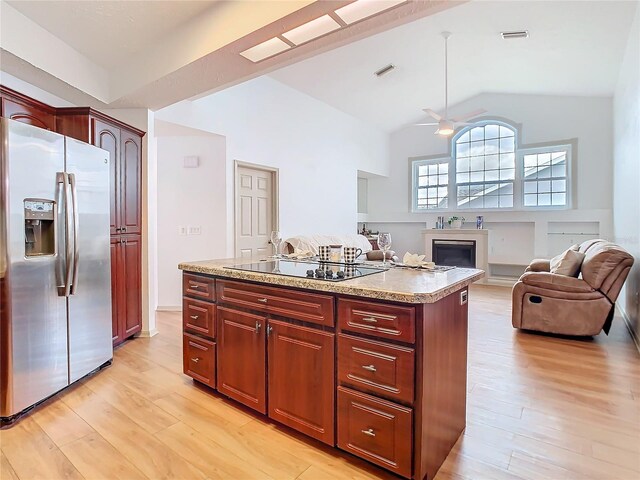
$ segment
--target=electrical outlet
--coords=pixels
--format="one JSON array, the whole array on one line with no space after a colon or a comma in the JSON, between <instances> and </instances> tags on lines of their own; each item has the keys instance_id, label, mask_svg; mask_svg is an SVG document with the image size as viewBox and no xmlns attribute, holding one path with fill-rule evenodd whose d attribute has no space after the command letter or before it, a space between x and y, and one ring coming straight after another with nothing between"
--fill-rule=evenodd
<instances>
[{"instance_id":1,"label":"electrical outlet","mask_svg":"<svg viewBox=\"0 0 640 480\"><path fill-rule=\"evenodd\" d=\"M178 226L178 234L182 236L187 235L187 230L185 226Z\"/></svg>"},{"instance_id":2,"label":"electrical outlet","mask_svg":"<svg viewBox=\"0 0 640 480\"><path fill-rule=\"evenodd\" d=\"M201 233L201 227L199 226L188 226L187 229L187 234L190 235L200 235Z\"/></svg>"}]
</instances>

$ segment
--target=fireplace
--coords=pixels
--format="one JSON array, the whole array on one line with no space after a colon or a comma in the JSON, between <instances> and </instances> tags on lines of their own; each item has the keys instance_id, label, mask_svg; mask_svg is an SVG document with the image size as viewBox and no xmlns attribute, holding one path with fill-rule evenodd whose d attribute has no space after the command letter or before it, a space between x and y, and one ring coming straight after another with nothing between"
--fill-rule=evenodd
<instances>
[{"instance_id":1,"label":"fireplace","mask_svg":"<svg viewBox=\"0 0 640 480\"><path fill-rule=\"evenodd\" d=\"M472 268L476 267L476 240L452 240L432 239L432 260L438 265L454 266Z\"/></svg>"}]
</instances>

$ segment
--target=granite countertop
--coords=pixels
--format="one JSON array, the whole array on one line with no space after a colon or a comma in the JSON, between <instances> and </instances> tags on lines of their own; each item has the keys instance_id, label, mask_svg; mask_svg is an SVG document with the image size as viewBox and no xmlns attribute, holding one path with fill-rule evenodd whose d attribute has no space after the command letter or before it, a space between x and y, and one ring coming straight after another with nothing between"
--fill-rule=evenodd
<instances>
[{"instance_id":1,"label":"granite countertop","mask_svg":"<svg viewBox=\"0 0 640 480\"><path fill-rule=\"evenodd\" d=\"M484 277L484 271L476 269L457 268L443 272L432 272L395 267L383 272L352 279L336 282L264 273L227 269L226 266L254 263L265 259L261 258L242 259L241 258L186 262L180 263L177 268L187 272L207 274L232 279L252 281L275 285L293 287L310 290L363 297L403 303L434 303L454 292L459 290Z\"/></svg>"}]
</instances>

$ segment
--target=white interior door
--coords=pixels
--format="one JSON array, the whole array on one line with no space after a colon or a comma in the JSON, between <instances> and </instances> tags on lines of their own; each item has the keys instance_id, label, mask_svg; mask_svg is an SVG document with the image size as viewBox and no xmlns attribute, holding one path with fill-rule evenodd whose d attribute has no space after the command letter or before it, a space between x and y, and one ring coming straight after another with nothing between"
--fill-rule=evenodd
<instances>
[{"instance_id":1,"label":"white interior door","mask_svg":"<svg viewBox=\"0 0 640 480\"><path fill-rule=\"evenodd\" d=\"M275 203L274 186L274 172L245 166L238 166L236 173L236 257L264 256L273 254L270 242L270 234L277 222L274 222Z\"/></svg>"}]
</instances>

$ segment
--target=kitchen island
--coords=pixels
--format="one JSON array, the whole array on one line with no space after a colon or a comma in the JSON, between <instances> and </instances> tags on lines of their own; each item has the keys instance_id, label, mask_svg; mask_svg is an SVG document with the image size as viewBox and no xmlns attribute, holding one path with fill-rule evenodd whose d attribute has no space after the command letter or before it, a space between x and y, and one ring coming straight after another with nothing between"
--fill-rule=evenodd
<instances>
[{"instance_id":1,"label":"kitchen island","mask_svg":"<svg viewBox=\"0 0 640 480\"><path fill-rule=\"evenodd\" d=\"M440 273L397 268L339 281L282 275L294 266L303 270L318 267L307 263L256 259L230 259L182 263L178 266L183 272L183 372L226 396L326 444L334 446L407 478L432 479L465 427L466 403L468 285L485 275L481 270L458 268ZM253 263L258 272L228 268Z\"/></svg>"}]
</instances>

